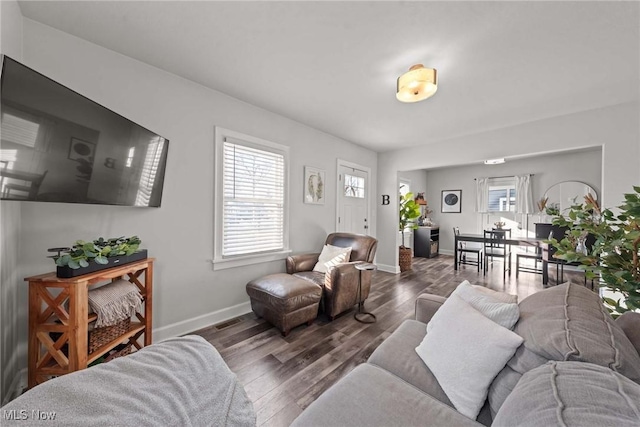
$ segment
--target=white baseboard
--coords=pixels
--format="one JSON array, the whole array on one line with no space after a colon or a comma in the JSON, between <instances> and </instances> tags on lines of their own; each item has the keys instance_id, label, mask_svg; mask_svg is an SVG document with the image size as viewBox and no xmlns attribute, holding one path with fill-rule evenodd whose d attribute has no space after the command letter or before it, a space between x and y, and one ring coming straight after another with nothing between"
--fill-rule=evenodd
<instances>
[{"instance_id":1,"label":"white baseboard","mask_svg":"<svg viewBox=\"0 0 640 427\"><path fill-rule=\"evenodd\" d=\"M454 251L452 250L440 249L439 252L440 254L449 255L453 256L454 255Z\"/></svg>"},{"instance_id":2,"label":"white baseboard","mask_svg":"<svg viewBox=\"0 0 640 427\"><path fill-rule=\"evenodd\" d=\"M153 342L158 342L170 338L183 335L203 328L212 325L220 323L225 321L251 312L250 300L237 305L221 309L216 311L161 327L153 330Z\"/></svg>"},{"instance_id":3,"label":"white baseboard","mask_svg":"<svg viewBox=\"0 0 640 427\"><path fill-rule=\"evenodd\" d=\"M9 392L2 402L2 407L8 403L12 400L21 395L23 390L27 387L27 369L23 368L17 372L13 379L9 388Z\"/></svg>"},{"instance_id":4,"label":"white baseboard","mask_svg":"<svg viewBox=\"0 0 640 427\"><path fill-rule=\"evenodd\" d=\"M378 269L381 271L387 272L389 273L398 274L400 273L400 269L399 266L394 266L382 264L377 264Z\"/></svg>"}]
</instances>

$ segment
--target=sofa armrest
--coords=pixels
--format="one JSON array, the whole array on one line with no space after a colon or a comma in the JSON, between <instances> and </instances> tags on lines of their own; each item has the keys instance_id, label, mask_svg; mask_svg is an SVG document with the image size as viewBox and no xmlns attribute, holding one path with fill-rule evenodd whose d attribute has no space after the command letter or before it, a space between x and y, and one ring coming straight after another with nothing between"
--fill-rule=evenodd
<instances>
[{"instance_id":1,"label":"sofa armrest","mask_svg":"<svg viewBox=\"0 0 640 427\"><path fill-rule=\"evenodd\" d=\"M288 274L293 274L297 272L308 271L312 271L314 267L318 260L320 253L311 253L307 254L303 254L291 256L287 257L286 262L286 269Z\"/></svg>"},{"instance_id":2,"label":"sofa armrest","mask_svg":"<svg viewBox=\"0 0 640 427\"><path fill-rule=\"evenodd\" d=\"M425 293L418 296L416 300L415 307L415 319L419 321L424 323L428 323L431 319L435 313L442 305L446 301L445 297Z\"/></svg>"}]
</instances>

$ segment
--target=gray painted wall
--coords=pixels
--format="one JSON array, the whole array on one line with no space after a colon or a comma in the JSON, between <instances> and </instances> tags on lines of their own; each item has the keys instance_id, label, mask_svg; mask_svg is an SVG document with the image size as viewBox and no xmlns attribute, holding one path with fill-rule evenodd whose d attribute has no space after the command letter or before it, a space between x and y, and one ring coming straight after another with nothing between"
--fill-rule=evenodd
<instances>
[{"instance_id":1,"label":"gray painted wall","mask_svg":"<svg viewBox=\"0 0 640 427\"><path fill-rule=\"evenodd\" d=\"M20 277L18 267L20 216L21 218L21 202L12 202L0 201L0 405L11 397L11 387L16 385L13 380L18 378L18 360L17 307L17 295L19 290L25 286ZM22 16L17 1L0 1L0 42L1 52L17 60L22 60Z\"/></svg>"},{"instance_id":2,"label":"gray painted wall","mask_svg":"<svg viewBox=\"0 0 640 427\"><path fill-rule=\"evenodd\" d=\"M36 22L24 19L24 63L63 84L169 139L170 144L162 207L157 209L45 203L23 203L22 211L19 278L50 271L53 267L45 248L70 244L77 239L90 239L97 236L139 235L150 255L157 258L154 276L154 340L182 333L249 311L245 285L250 280L266 274L284 271L284 260L214 272L210 261L213 257L214 143L214 125L290 146L290 246L294 253L319 250L325 238L335 228L337 158L371 168L372 195L376 194L377 153L204 87ZM303 169L305 164L326 170L328 199L325 205L303 205ZM27 322L27 293L24 285L17 294L19 311L17 321L20 342L25 342ZM371 233L375 235L375 204L371 200ZM19 355L20 366L26 365L25 349Z\"/></svg>"},{"instance_id":3,"label":"gray painted wall","mask_svg":"<svg viewBox=\"0 0 640 427\"><path fill-rule=\"evenodd\" d=\"M482 215L475 212L476 178L520 175L529 173L533 174L532 185L534 203L542 197L547 189L554 184L565 181L579 181L589 184L600 195L602 172L602 152L600 147L586 151L555 154L514 160L498 165L488 165L478 164L431 170L427 171L427 200L434 201L432 217L440 227L440 251L453 251L453 227L459 227L461 232L481 233L483 229L500 220L501 216ZM441 190L462 190L462 213L441 213ZM506 213L502 217L521 223L522 227L526 227L527 221L525 215ZM538 215L529 215L529 230L534 231L534 222L538 221Z\"/></svg>"}]
</instances>

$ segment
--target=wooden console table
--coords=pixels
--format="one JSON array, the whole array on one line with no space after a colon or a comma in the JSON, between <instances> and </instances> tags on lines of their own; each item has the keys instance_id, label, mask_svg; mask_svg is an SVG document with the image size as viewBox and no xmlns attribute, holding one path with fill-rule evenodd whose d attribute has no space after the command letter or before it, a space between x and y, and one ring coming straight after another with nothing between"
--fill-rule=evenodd
<instances>
[{"instance_id":1,"label":"wooden console table","mask_svg":"<svg viewBox=\"0 0 640 427\"><path fill-rule=\"evenodd\" d=\"M51 378L83 369L120 344L132 345L139 349L152 343L152 313L153 257L142 260L71 278L57 278L56 272L25 278L29 283L29 331L28 354L28 387L33 387ZM88 313L88 286L100 283L106 283L123 277L138 287L143 298L144 313L136 313L137 321L132 321L127 331L115 339L89 354L88 349L89 323L96 321L97 315ZM144 335L143 344L138 341Z\"/></svg>"}]
</instances>

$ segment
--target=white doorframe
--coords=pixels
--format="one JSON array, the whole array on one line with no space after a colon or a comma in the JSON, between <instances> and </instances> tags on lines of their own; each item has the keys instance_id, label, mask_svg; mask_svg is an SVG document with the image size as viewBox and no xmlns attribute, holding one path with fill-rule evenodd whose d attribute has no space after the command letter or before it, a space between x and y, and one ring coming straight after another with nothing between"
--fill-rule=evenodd
<instances>
[{"instance_id":1,"label":"white doorframe","mask_svg":"<svg viewBox=\"0 0 640 427\"><path fill-rule=\"evenodd\" d=\"M367 187L365 190L367 195L366 216L369 228L367 229L371 232L371 193L371 168L338 158L337 160L336 179L336 202L335 225L335 230L339 229L340 200L339 195L342 190L342 185L339 177L341 166L357 169L367 173Z\"/></svg>"}]
</instances>

